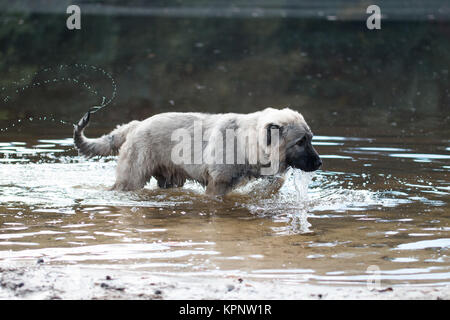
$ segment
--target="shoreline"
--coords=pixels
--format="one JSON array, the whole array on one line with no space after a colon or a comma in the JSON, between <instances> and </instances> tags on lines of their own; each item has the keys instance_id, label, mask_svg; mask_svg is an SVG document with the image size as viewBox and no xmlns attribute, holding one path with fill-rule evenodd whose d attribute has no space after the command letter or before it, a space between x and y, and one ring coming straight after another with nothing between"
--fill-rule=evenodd
<instances>
[{"instance_id":1,"label":"shoreline","mask_svg":"<svg viewBox=\"0 0 450 320\"><path fill-rule=\"evenodd\" d=\"M428 285L414 284L394 284L370 290L366 285L353 285L297 283L281 281L273 278L265 280L248 278L243 275L210 277L186 275L180 274L176 276L147 271L132 271L117 269L107 269L89 266L78 267L74 265L43 265L0 267L0 299L38 300L59 299L79 299L133 300L137 299L154 300L306 300L338 300L342 299L371 300L450 300L450 285L437 283Z\"/></svg>"}]
</instances>

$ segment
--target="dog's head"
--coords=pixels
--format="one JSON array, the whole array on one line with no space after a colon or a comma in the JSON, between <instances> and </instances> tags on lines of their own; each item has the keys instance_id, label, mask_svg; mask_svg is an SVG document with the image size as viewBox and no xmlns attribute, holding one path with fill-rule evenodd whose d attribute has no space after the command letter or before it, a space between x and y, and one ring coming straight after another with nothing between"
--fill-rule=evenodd
<instances>
[{"instance_id":1,"label":"dog's head","mask_svg":"<svg viewBox=\"0 0 450 320\"><path fill-rule=\"evenodd\" d=\"M307 172L315 171L321 168L322 162L319 155L311 144L313 135L309 127L301 114L288 108L280 110L270 108L263 110L264 114L262 126L265 131L267 147L279 147L280 162L284 165L281 167L291 167L300 169ZM275 136L278 141L277 146L272 145Z\"/></svg>"}]
</instances>

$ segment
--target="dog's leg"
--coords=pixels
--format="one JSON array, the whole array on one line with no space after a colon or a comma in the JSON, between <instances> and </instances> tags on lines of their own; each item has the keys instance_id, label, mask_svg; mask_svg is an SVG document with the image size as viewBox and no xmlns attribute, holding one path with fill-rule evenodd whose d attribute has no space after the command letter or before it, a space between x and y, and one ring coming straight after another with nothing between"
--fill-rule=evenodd
<instances>
[{"instance_id":1,"label":"dog's leg","mask_svg":"<svg viewBox=\"0 0 450 320\"><path fill-rule=\"evenodd\" d=\"M116 182L112 188L113 190L128 191L142 189L145 185L151 176L149 172L149 159L146 154L139 151L137 146L132 143L127 141L123 146L120 151L116 173Z\"/></svg>"},{"instance_id":2,"label":"dog's leg","mask_svg":"<svg viewBox=\"0 0 450 320\"><path fill-rule=\"evenodd\" d=\"M173 184L168 181L164 176L158 175L156 176L154 176L157 181L158 187L162 189L166 189L174 187L173 186Z\"/></svg>"},{"instance_id":3,"label":"dog's leg","mask_svg":"<svg viewBox=\"0 0 450 320\"><path fill-rule=\"evenodd\" d=\"M220 181L210 180L208 183L206 190L206 194L211 195L218 196L222 196L227 194L232 188L231 183L228 181Z\"/></svg>"},{"instance_id":4,"label":"dog's leg","mask_svg":"<svg viewBox=\"0 0 450 320\"><path fill-rule=\"evenodd\" d=\"M283 175L278 175L280 176L271 177L267 180L269 180L269 183L265 189L265 193L267 197L273 196L273 195L277 194L285 182L285 176Z\"/></svg>"}]
</instances>

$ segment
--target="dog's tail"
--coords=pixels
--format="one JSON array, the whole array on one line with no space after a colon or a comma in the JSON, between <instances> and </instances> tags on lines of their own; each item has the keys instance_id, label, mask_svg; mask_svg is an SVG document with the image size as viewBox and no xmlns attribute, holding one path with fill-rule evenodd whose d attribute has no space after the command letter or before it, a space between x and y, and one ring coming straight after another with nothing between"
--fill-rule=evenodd
<instances>
[{"instance_id":1,"label":"dog's tail","mask_svg":"<svg viewBox=\"0 0 450 320\"><path fill-rule=\"evenodd\" d=\"M126 140L128 135L139 123L139 121L133 121L127 124L119 126L114 130L108 134L101 136L103 137L92 139L86 138L84 134L84 130L87 126L89 122L91 113L89 110L78 123L77 125L74 125L74 132L73 137L75 146L80 154L88 158L95 156L105 156L117 154L119 149Z\"/></svg>"}]
</instances>

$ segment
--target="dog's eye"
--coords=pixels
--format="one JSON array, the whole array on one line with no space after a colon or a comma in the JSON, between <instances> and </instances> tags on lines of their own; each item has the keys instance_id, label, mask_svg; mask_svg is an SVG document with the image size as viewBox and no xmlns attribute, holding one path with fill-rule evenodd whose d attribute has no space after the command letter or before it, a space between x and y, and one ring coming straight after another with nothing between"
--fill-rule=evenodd
<instances>
[{"instance_id":1,"label":"dog's eye","mask_svg":"<svg viewBox=\"0 0 450 320\"><path fill-rule=\"evenodd\" d=\"M301 146L302 145L306 142L306 136L305 136L297 142L297 145Z\"/></svg>"}]
</instances>

